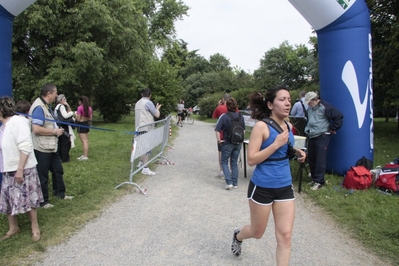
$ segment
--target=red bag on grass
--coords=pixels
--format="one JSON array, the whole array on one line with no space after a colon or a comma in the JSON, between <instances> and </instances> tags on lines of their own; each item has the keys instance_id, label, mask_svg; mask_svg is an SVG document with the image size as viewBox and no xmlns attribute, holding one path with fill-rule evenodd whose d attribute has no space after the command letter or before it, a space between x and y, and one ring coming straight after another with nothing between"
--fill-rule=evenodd
<instances>
[{"instance_id":1,"label":"red bag on grass","mask_svg":"<svg viewBox=\"0 0 399 266\"><path fill-rule=\"evenodd\" d=\"M349 170L348 170L346 174L342 185L344 188L360 190L367 189L371 186L372 182L372 175L370 171L366 168L363 166L354 166Z\"/></svg>"},{"instance_id":2,"label":"red bag on grass","mask_svg":"<svg viewBox=\"0 0 399 266\"><path fill-rule=\"evenodd\" d=\"M395 164L387 164L383 167L382 167L378 178L375 183L375 186L377 186L381 189L388 190L394 193L399 193L399 165Z\"/></svg>"}]
</instances>

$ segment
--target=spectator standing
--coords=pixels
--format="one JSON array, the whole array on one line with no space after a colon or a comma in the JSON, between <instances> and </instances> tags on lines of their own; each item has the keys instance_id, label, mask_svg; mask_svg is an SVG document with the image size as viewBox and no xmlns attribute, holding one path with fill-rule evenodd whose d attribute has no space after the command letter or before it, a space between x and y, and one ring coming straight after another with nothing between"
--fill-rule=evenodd
<instances>
[{"instance_id":1,"label":"spectator standing","mask_svg":"<svg viewBox=\"0 0 399 266\"><path fill-rule=\"evenodd\" d=\"M235 256L241 255L241 244L244 239L253 238L260 239L265 232L271 211L273 211L275 226L275 234L277 241L276 257L277 265L288 265L290 258L292 232L295 215L295 199L289 162L287 157L288 147L287 141L294 143L294 137L290 129L291 125L283 120L289 115L291 105L290 92L284 87L278 87L267 91L265 99L260 93L255 93L250 96L251 117L258 120L268 117L272 118L284 131L279 134L278 132L263 121L258 121L253 128L249 141L247 157L249 166L256 165L248 188L247 197L249 201L250 217L250 224L246 225L241 229L234 229L233 238L231 249ZM300 150L296 150L299 162L304 162L306 154Z\"/></svg>"},{"instance_id":2,"label":"spectator standing","mask_svg":"<svg viewBox=\"0 0 399 266\"><path fill-rule=\"evenodd\" d=\"M90 130L89 127L91 125L92 117L92 109L89 104L89 100L88 97L84 96L80 96L78 100L79 105L76 112L76 118L77 124L82 125L77 128L77 132L82 143L83 147L83 155L77 158L79 161L83 161L88 160L89 143L88 134Z\"/></svg>"},{"instance_id":3,"label":"spectator standing","mask_svg":"<svg viewBox=\"0 0 399 266\"><path fill-rule=\"evenodd\" d=\"M302 90L301 92L300 90L299 97L300 97L298 101L293 105L290 116L301 117L306 117L307 115L308 104L304 104L304 103L306 91Z\"/></svg>"},{"instance_id":4,"label":"spectator standing","mask_svg":"<svg viewBox=\"0 0 399 266\"><path fill-rule=\"evenodd\" d=\"M154 123L154 117L159 119L160 115L160 109L162 105L157 102L156 107L150 99L152 95L150 88L145 88L142 93L142 97L135 105L135 127L137 127ZM148 151L145 155L142 156L142 162L145 166L141 173L145 175L155 175L156 173L150 170L146 164L148 163L148 158L151 152L152 151ZM153 128L149 127L144 131L138 133L145 137L145 133L146 133Z\"/></svg>"},{"instance_id":5,"label":"spectator standing","mask_svg":"<svg viewBox=\"0 0 399 266\"><path fill-rule=\"evenodd\" d=\"M28 101L24 100L21 100L17 102L15 109L16 113L20 116L27 118L27 121L30 126L29 120L29 116L28 116L31 105Z\"/></svg>"},{"instance_id":6,"label":"spectator standing","mask_svg":"<svg viewBox=\"0 0 399 266\"><path fill-rule=\"evenodd\" d=\"M241 115L236 112L237 108L237 101L233 98L229 98L226 102L226 106L228 112L220 116L217 122L215 129L217 143L222 146L221 151L221 163L226 184L225 189L227 190L238 187L238 159L241 149L242 144L233 144L228 133L230 130L232 124L231 119L227 114L231 114L234 119L241 117L241 123L243 128L245 129L245 124L244 120ZM224 131L224 139L220 139L220 132ZM230 169L228 164L230 160Z\"/></svg>"},{"instance_id":7,"label":"spectator standing","mask_svg":"<svg viewBox=\"0 0 399 266\"><path fill-rule=\"evenodd\" d=\"M0 128L0 171L3 175L3 180L1 184L0 203L0 212L7 215L9 226L9 230L0 240L5 240L20 232L18 225L17 218L18 214L28 213L31 223L32 237L32 241L36 242L40 240L40 231L37 219L37 209L43 201L43 197L36 167L37 162L33 150L32 138L30 128L25 117L15 115L15 102L9 97L0 97L0 121L2 124Z\"/></svg>"},{"instance_id":8,"label":"spectator standing","mask_svg":"<svg viewBox=\"0 0 399 266\"><path fill-rule=\"evenodd\" d=\"M326 168L327 156L327 151L331 135L341 128L343 123L343 114L331 104L319 98L318 94L315 92L308 92L305 96L305 103L309 105L308 112L308 120L307 125L305 128L305 132L308 137L308 159L311 176L313 180L310 184L312 185L311 190L319 190L325 183L324 177Z\"/></svg>"},{"instance_id":9,"label":"spectator standing","mask_svg":"<svg viewBox=\"0 0 399 266\"><path fill-rule=\"evenodd\" d=\"M74 138L74 134L71 125L59 123L59 127L64 128L64 133L58 137L58 152L60 156L62 162L69 162L70 160L69 152L71 148L72 142L71 138ZM61 94L57 96L56 104L57 103L54 113L58 120L62 122L67 122L72 123L74 122L73 117L73 112L70 107L64 94Z\"/></svg>"},{"instance_id":10,"label":"spectator standing","mask_svg":"<svg viewBox=\"0 0 399 266\"><path fill-rule=\"evenodd\" d=\"M65 186L63 178L63 169L58 151L58 137L63 134L64 129L58 127L54 120L56 120L50 104L54 103L57 96L57 87L49 82L41 87L40 95L33 103L30 109L29 113L32 119L32 138L34 151L37 162L37 169L43 194L44 200L41 204L42 207L47 208L54 207L49 202L48 182L49 172L50 170L52 174L53 195L62 199L71 199L74 197L65 195Z\"/></svg>"},{"instance_id":11,"label":"spectator standing","mask_svg":"<svg viewBox=\"0 0 399 266\"><path fill-rule=\"evenodd\" d=\"M213 119L219 119L220 116L227 112L227 107L225 103L230 97L230 95L229 94L225 94L221 100L219 100L218 105L215 109L212 116ZM218 175L215 177L217 177L223 180L224 179L225 179L223 170L221 162L221 155L222 147L221 143L217 143L218 154L218 158L220 171ZM220 131L220 140L223 140L223 131Z\"/></svg>"}]
</instances>

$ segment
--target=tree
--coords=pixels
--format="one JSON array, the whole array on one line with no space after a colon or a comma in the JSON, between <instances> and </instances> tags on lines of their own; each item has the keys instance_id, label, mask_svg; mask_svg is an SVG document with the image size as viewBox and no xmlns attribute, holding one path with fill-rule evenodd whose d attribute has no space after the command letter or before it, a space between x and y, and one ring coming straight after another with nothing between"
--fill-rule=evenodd
<instances>
[{"instance_id":1,"label":"tree","mask_svg":"<svg viewBox=\"0 0 399 266\"><path fill-rule=\"evenodd\" d=\"M196 51L191 51L193 52L190 52L185 63L184 67L181 68L179 72L184 81L185 80L191 75L194 74L201 74L206 73L211 71L210 65L207 59L202 56L196 54Z\"/></svg>"},{"instance_id":2,"label":"tree","mask_svg":"<svg viewBox=\"0 0 399 266\"><path fill-rule=\"evenodd\" d=\"M16 18L14 24L13 53L13 78L15 94L21 98L31 99L37 93L37 89L42 84L50 81L56 84L59 91L65 93L69 98L83 94L93 99L105 121L117 121L130 111L124 106L134 100L132 96L137 90L137 86L149 84L148 73L157 59L154 55L156 49L164 46L172 39L174 32L173 22L183 16L189 8L180 1L170 0L119 0L115 1L99 0L69 0L65 1L57 0L39 0Z\"/></svg>"},{"instance_id":3,"label":"tree","mask_svg":"<svg viewBox=\"0 0 399 266\"><path fill-rule=\"evenodd\" d=\"M311 82L314 83L319 84L320 81L319 76L319 69L318 50L318 40L316 36L311 36L309 37L309 41L308 43L313 46L313 48L310 52L307 59L309 68L309 74L311 78Z\"/></svg>"},{"instance_id":4,"label":"tree","mask_svg":"<svg viewBox=\"0 0 399 266\"><path fill-rule=\"evenodd\" d=\"M260 61L260 68L254 71L254 76L257 83L260 88L265 89L281 84L285 84L291 89L299 88L308 82L310 77L309 72L309 64L308 59L310 54L309 50L305 45L301 44L294 47L290 45L286 40L277 48L273 48L268 51Z\"/></svg>"},{"instance_id":5,"label":"tree","mask_svg":"<svg viewBox=\"0 0 399 266\"><path fill-rule=\"evenodd\" d=\"M180 39L169 44L168 46L163 53L161 57L162 60L168 62L171 66L181 68L185 67L190 54L187 47L188 43L187 43L183 40Z\"/></svg>"},{"instance_id":6,"label":"tree","mask_svg":"<svg viewBox=\"0 0 399 266\"><path fill-rule=\"evenodd\" d=\"M210 66L210 67L213 71L217 72L226 71L224 70L230 71L232 70L229 59L228 59L224 56L218 53L215 54L210 56L209 62Z\"/></svg>"},{"instance_id":7,"label":"tree","mask_svg":"<svg viewBox=\"0 0 399 266\"><path fill-rule=\"evenodd\" d=\"M175 111L177 103L183 93L183 89L181 80L178 76L178 70L169 65L167 62L161 61L153 61L147 73L148 86L152 91L153 96L151 99L154 103L158 103L162 104L161 117L163 118L170 114L171 112Z\"/></svg>"},{"instance_id":8,"label":"tree","mask_svg":"<svg viewBox=\"0 0 399 266\"><path fill-rule=\"evenodd\" d=\"M389 116L393 114L399 105L399 42L399 23L398 19L399 13L399 2L390 0L366 0L367 4L370 10L370 17L372 25L373 51L373 87L374 115L380 115L385 114L387 122ZM398 132L399 130L399 122L398 124Z\"/></svg>"}]
</instances>

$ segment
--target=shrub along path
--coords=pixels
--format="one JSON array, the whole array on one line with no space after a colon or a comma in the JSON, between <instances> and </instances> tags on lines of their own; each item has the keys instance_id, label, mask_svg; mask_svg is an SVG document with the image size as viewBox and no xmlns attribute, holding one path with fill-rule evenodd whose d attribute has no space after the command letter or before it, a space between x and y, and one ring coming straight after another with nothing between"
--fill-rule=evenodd
<instances>
[{"instance_id":1,"label":"shrub along path","mask_svg":"<svg viewBox=\"0 0 399 266\"><path fill-rule=\"evenodd\" d=\"M249 178L244 178L242 167L240 171L239 188L228 191L224 190L224 182L214 177L218 170L215 134L212 125L197 120L193 125L184 125L179 131L170 151L166 151L167 158L176 165L156 165L156 176L151 176L141 183L142 187L147 188L148 197L135 193L127 195L105 210L99 218L90 222L80 231L72 236L63 244L48 249L43 255L38 265L275 265L275 253L276 241L274 235L274 226L272 216L265 234L261 240L244 240L240 257L235 257L231 254L230 247L233 229L249 222L249 213L246 192ZM296 217L293 235L291 265L387 265L362 247L348 235L341 231L340 227L301 194L297 194L296 207ZM253 168L249 167L247 176L251 176ZM121 181L127 180L128 173Z\"/></svg>"}]
</instances>

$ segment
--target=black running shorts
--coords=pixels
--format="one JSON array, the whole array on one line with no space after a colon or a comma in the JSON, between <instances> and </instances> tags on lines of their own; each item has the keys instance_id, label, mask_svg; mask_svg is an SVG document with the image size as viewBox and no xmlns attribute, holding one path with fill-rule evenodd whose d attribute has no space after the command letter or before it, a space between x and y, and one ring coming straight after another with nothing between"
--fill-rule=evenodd
<instances>
[{"instance_id":1,"label":"black running shorts","mask_svg":"<svg viewBox=\"0 0 399 266\"><path fill-rule=\"evenodd\" d=\"M260 205L269 205L273 203L274 201L278 202L294 200L295 198L293 186L291 185L285 187L279 188L265 188L257 186L251 181L250 182L248 187L247 198L249 199Z\"/></svg>"}]
</instances>

